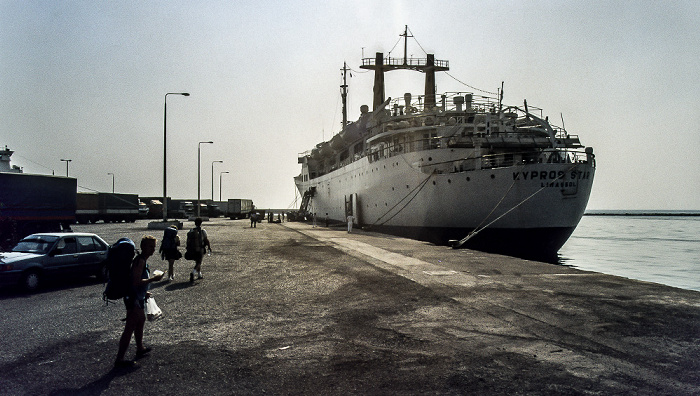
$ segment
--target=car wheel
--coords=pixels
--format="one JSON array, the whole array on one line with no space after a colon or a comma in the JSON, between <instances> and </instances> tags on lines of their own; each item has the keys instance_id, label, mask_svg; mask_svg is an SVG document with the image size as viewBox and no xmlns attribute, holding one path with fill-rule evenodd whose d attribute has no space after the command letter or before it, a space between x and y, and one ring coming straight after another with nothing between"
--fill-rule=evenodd
<instances>
[{"instance_id":1,"label":"car wheel","mask_svg":"<svg viewBox=\"0 0 700 396\"><path fill-rule=\"evenodd\" d=\"M102 263L104 264L101 264L96 276L99 281L106 282L108 279L108 269L106 263Z\"/></svg>"},{"instance_id":2,"label":"car wheel","mask_svg":"<svg viewBox=\"0 0 700 396\"><path fill-rule=\"evenodd\" d=\"M39 271L35 270L30 270L23 275L22 282L22 286L26 291L31 292L36 291L40 285L41 281L41 277Z\"/></svg>"}]
</instances>

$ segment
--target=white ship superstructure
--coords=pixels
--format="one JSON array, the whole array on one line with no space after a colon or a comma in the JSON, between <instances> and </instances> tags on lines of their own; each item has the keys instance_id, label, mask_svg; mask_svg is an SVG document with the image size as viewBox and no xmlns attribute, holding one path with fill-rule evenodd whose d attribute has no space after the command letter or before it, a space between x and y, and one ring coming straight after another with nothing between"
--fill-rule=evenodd
<instances>
[{"instance_id":1,"label":"white ship superstructure","mask_svg":"<svg viewBox=\"0 0 700 396\"><path fill-rule=\"evenodd\" d=\"M358 120L352 123L343 122L344 128L330 140L301 155L302 173L294 179L303 198L301 211L335 221L343 221L351 214L356 224L373 230L441 243L522 255L539 255L555 253L566 241L582 217L590 194L595 170L594 151L581 145L578 137L550 123L539 108L528 107L527 102L521 107L502 105L502 92L495 96L476 95L470 92L447 92L438 96L435 91L435 73L450 69L447 61L436 60L431 53L425 58L389 58L378 52L375 58L364 59L361 67L375 71L374 106L372 112L364 105ZM406 94L401 98L384 100L384 72L397 69L412 70L425 73L425 94L417 96Z\"/></svg>"}]
</instances>

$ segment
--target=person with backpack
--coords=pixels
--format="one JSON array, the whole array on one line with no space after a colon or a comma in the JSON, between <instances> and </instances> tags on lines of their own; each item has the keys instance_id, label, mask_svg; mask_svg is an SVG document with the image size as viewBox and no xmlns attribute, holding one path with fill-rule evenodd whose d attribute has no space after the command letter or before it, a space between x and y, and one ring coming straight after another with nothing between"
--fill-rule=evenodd
<instances>
[{"instance_id":1,"label":"person with backpack","mask_svg":"<svg viewBox=\"0 0 700 396\"><path fill-rule=\"evenodd\" d=\"M198 279L202 279L201 266L203 257L208 247L211 253L211 248L206 231L201 226L203 220L199 217L195 219L195 228L191 229L187 234L186 259L195 261L195 266L193 270L190 274L190 283L194 283L195 277Z\"/></svg>"},{"instance_id":2,"label":"person with backpack","mask_svg":"<svg viewBox=\"0 0 700 396\"><path fill-rule=\"evenodd\" d=\"M164 234L159 251L160 251L162 260L168 260L168 280L170 281L174 280L174 262L182 257L182 253L178 250L178 246L180 246L180 240L177 233L178 231L176 226L173 225L165 229Z\"/></svg>"},{"instance_id":3,"label":"person with backpack","mask_svg":"<svg viewBox=\"0 0 700 396\"><path fill-rule=\"evenodd\" d=\"M124 298L124 302L127 312L125 326L119 342L119 347L117 357L115 363L115 367L129 367L134 365L134 361L123 359L128 348L133 334L137 346L136 357L140 357L150 352L151 348L143 346L143 336L144 326L146 319L145 310L146 300L151 294L147 291L151 282L162 280L163 274L151 276L149 267L146 260L155 253L157 239L152 236L144 236L140 243L141 253L135 257L131 266L131 288Z\"/></svg>"}]
</instances>

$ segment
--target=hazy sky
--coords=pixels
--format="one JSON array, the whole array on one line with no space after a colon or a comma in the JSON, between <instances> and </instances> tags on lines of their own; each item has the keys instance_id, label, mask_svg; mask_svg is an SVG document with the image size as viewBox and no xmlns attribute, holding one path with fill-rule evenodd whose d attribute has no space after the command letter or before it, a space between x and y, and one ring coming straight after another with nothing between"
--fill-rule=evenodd
<instances>
[{"instance_id":1,"label":"hazy sky","mask_svg":"<svg viewBox=\"0 0 700 396\"><path fill-rule=\"evenodd\" d=\"M164 93L189 91L190 97L168 95L168 194L175 198L197 198L197 142L214 140L202 146L202 198L211 198L212 161L224 160L214 165L215 199L219 198L219 175L223 170L223 198L252 198L259 207L288 208L295 198L294 176L300 173L297 156L338 131L341 115L339 87L344 60L355 72L349 82L349 120L356 120L361 104L371 105L373 75L360 69L361 58L392 50L407 23L418 41L409 41L409 55L424 57L423 49L450 63L450 74L466 84L493 92L505 81L505 104L538 106L558 125L563 114L566 129L595 150L598 168L588 209L700 209L700 162L696 153L700 145L700 1L358 1L62 1L0 0L0 144L16 151L12 159L28 173L65 175L65 159L70 159L69 175L77 178L81 190L111 191L113 172L117 191L157 196L162 195ZM404 92L423 94L423 74L399 71L387 74L386 96L402 96ZM442 72L436 76L438 91L473 91ZM404 53L400 44L391 55L399 58Z\"/></svg>"}]
</instances>

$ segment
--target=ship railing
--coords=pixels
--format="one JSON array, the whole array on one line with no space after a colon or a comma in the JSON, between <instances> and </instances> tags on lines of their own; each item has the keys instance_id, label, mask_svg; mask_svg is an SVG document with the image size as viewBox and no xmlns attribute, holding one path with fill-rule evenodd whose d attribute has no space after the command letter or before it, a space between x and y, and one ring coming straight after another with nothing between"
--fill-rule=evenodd
<instances>
[{"instance_id":1,"label":"ship railing","mask_svg":"<svg viewBox=\"0 0 700 396\"><path fill-rule=\"evenodd\" d=\"M460 91L456 92L446 92L440 95L436 95L436 106L439 113L490 113L494 115L504 114L511 112L516 114L519 120L526 117L525 110L515 106L501 106L497 95L488 95L476 94L472 92ZM434 109L424 109L425 95L411 95L409 104L403 97L393 98L385 108L391 111L391 116L409 116L416 112L420 111L428 113L433 113ZM532 114L543 118L543 109L535 106L529 105L527 110ZM454 98L460 98L456 102Z\"/></svg>"},{"instance_id":2,"label":"ship railing","mask_svg":"<svg viewBox=\"0 0 700 396\"><path fill-rule=\"evenodd\" d=\"M399 66L420 67L424 67L428 65L428 58L416 58L412 57L406 58L400 58L384 57L382 61L382 65L387 66ZM434 59L433 66L444 68L449 68L449 61L445 60L440 60ZM362 66L376 66L376 58L362 58Z\"/></svg>"},{"instance_id":3,"label":"ship railing","mask_svg":"<svg viewBox=\"0 0 700 396\"><path fill-rule=\"evenodd\" d=\"M412 139L408 139L408 135L404 135L404 139L379 141L366 148L364 155L368 156L370 162L382 159L413 152L451 147L451 137L433 136ZM536 150L524 152L512 152L492 154L482 156L485 160L486 167L492 167L494 163L500 166L513 166L509 163L508 158L524 158L528 163L537 162L541 163L562 162L587 162L587 154L578 147L574 148L570 147L556 149L540 147ZM348 157L340 163L341 167L362 157L356 154L352 157ZM569 135L564 142L578 142L578 137ZM513 135L512 133L499 133L492 136L500 135L504 136ZM522 139L518 140L523 143Z\"/></svg>"},{"instance_id":4,"label":"ship railing","mask_svg":"<svg viewBox=\"0 0 700 396\"><path fill-rule=\"evenodd\" d=\"M584 164L588 162L588 157L586 153L580 150L572 151L551 150L546 152L539 151L517 152L509 153L489 154L471 158L467 158L445 162L431 163L428 168L437 173L456 173L484 169L495 169L529 164L550 163Z\"/></svg>"}]
</instances>

